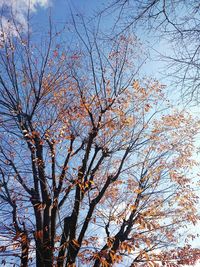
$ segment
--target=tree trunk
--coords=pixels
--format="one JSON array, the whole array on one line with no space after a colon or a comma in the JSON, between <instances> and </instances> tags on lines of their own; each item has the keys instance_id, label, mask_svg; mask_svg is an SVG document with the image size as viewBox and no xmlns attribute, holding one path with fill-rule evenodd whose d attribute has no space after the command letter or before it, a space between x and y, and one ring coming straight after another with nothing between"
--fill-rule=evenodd
<instances>
[{"instance_id":1,"label":"tree trunk","mask_svg":"<svg viewBox=\"0 0 200 267\"><path fill-rule=\"evenodd\" d=\"M67 240L69 233L69 225L71 217L66 217L64 220L64 227L61 240L60 246L61 248L59 252L57 266L59 267L63 267L65 254L66 248L65 244Z\"/></svg>"},{"instance_id":2,"label":"tree trunk","mask_svg":"<svg viewBox=\"0 0 200 267\"><path fill-rule=\"evenodd\" d=\"M29 246L29 242L28 237L26 232L24 232L21 237L22 243L21 247L22 251L21 256L21 265L19 266L24 267L28 267L28 260Z\"/></svg>"}]
</instances>

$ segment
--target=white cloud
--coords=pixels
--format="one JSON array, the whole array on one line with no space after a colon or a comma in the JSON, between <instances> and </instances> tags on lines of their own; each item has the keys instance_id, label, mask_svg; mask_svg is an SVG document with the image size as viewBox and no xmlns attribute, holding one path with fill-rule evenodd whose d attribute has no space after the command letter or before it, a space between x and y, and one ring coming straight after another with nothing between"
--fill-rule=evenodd
<instances>
[{"instance_id":1,"label":"white cloud","mask_svg":"<svg viewBox=\"0 0 200 267\"><path fill-rule=\"evenodd\" d=\"M48 0L8 0L0 0L0 8L4 7L8 6L6 7L12 8L14 12L21 13L26 12L28 7L29 8L31 12L35 12L39 6L44 7L48 7L50 3L50 1Z\"/></svg>"},{"instance_id":2,"label":"white cloud","mask_svg":"<svg viewBox=\"0 0 200 267\"><path fill-rule=\"evenodd\" d=\"M15 29L14 31L14 27L13 20L17 26L23 31L26 31L27 27L27 16L28 12L33 13L37 12L37 11L39 7L46 8L50 6L51 2L51 0L0 0L0 6L1 14L2 14L0 19L1 21L1 28L3 28L3 32L6 33L11 32L12 34L16 34Z\"/></svg>"}]
</instances>

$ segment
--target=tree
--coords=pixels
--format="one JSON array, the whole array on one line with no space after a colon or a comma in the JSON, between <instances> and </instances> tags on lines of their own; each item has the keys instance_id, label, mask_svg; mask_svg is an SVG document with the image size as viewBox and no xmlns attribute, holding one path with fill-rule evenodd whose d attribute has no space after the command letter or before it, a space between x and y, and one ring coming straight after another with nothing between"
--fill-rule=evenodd
<instances>
[{"instance_id":1,"label":"tree","mask_svg":"<svg viewBox=\"0 0 200 267\"><path fill-rule=\"evenodd\" d=\"M199 1L195 0L188 1L180 0L136 0L132 1L122 0L115 0L98 14L114 13L116 20L114 34L119 34L125 30L132 29L134 33L140 26L145 31L151 32L150 37L151 38L156 35L158 40L165 40L166 45L169 49L169 53L167 55L161 48L160 55L162 60L168 63L166 76L171 78L173 85L176 85L182 94L184 101L191 101L197 105L199 102L199 28L200 8Z\"/></svg>"},{"instance_id":2,"label":"tree","mask_svg":"<svg viewBox=\"0 0 200 267\"><path fill-rule=\"evenodd\" d=\"M16 34L6 34L2 27L2 35L0 73L1 106L0 143L0 190L1 218L0 237L2 241L1 251L3 256L2 265L14 264L12 258L23 267L33 264L39 267L58 266L111 266L115 263L125 262L129 266L141 266L145 261L145 266L156 266L161 261L168 266L180 266L180 253L173 257L171 249L177 246L177 241L183 234L183 229L190 223L195 224L197 220L196 209L197 198L192 190L191 179L186 174L195 163L192 158L193 139L198 129L198 125L189 114L173 109L164 95L164 87L157 81L149 79L138 79L137 74L138 45L135 37L121 35L107 43L91 33L83 22L81 31L74 22L74 29L79 39L79 48L74 51L71 47L66 51L51 28L47 38L43 39L41 46L34 44L29 31L27 36L15 26ZM182 244L187 244L187 240L181 240ZM189 253L189 247L184 248Z\"/></svg>"}]
</instances>

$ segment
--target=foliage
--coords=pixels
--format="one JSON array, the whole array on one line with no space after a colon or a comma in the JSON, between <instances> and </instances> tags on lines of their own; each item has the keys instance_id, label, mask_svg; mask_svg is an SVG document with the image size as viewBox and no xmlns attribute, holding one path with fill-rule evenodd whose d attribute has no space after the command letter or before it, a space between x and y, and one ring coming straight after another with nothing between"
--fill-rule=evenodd
<instances>
[{"instance_id":1,"label":"foliage","mask_svg":"<svg viewBox=\"0 0 200 267\"><path fill-rule=\"evenodd\" d=\"M160 261L167 264L172 261L180 265L179 257L170 257L172 248L177 246L177 240L181 240L183 230L188 224L197 222L196 208L197 198L192 188L192 182L187 173L195 163L192 158L193 140L199 125L186 113L173 109L164 95L165 87L152 79L141 79L137 78L138 66L136 62L138 47L137 40L131 36L122 35L106 44L90 33L84 25L85 35L79 33L75 24L75 30L79 40L81 49L65 51L56 41L51 30L40 48L31 41L29 32L27 37L19 33L15 37L2 33L2 40L0 70L1 110L0 139L1 219L0 236L4 245L0 247L4 257L2 264L7 266L11 256L19 257L21 266L29 266L32 262L38 266L74 266L79 263L83 266L109 266L123 262L133 266L141 266L145 260L145 266L157 266Z\"/></svg>"}]
</instances>

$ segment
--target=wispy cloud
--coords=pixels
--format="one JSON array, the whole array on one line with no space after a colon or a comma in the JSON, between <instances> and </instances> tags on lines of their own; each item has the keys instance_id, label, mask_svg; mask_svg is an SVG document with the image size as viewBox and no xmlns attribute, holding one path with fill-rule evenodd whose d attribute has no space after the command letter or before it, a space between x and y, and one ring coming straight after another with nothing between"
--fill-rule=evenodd
<instances>
[{"instance_id":1,"label":"wispy cloud","mask_svg":"<svg viewBox=\"0 0 200 267\"><path fill-rule=\"evenodd\" d=\"M0 4L1 16L0 20L1 24L1 28L3 29L4 33L6 32L10 32L15 35L15 28L13 22L18 26L24 31L27 29L27 15L29 10L29 13L33 13L37 12L38 8L45 8L49 7L52 1L50 0L0 0Z\"/></svg>"}]
</instances>

